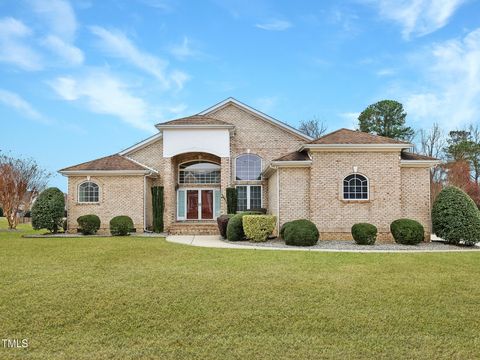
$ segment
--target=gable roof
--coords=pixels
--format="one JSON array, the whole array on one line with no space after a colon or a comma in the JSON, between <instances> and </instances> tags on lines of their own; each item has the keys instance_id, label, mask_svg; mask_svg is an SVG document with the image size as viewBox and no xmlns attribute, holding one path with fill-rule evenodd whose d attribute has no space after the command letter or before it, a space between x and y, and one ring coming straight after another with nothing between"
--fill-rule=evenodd
<instances>
[{"instance_id":1,"label":"gable roof","mask_svg":"<svg viewBox=\"0 0 480 360\"><path fill-rule=\"evenodd\" d=\"M170 125L228 125L233 126L233 125L221 120L216 119L211 117L200 115L195 115L168 121L157 124L157 127L161 126Z\"/></svg>"},{"instance_id":2,"label":"gable roof","mask_svg":"<svg viewBox=\"0 0 480 360\"><path fill-rule=\"evenodd\" d=\"M60 173L78 172L99 171L129 171L140 172L151 171L151 169L136 162L126 157L122 156L118 154L108 156L104 157L72 166L59 170Z\"/></svg>"},{"instance_id":3,"label":"gable roof","mask_svg":"<svg viewBox=\"0 0 480 360\"><path fill-rule=\"evenodd\" d=\"M375 135L357 130L352 130L344 128L341 128L312 141L308 144L353 144L357 145L362 144L402 144L410 146L408 142L401 141L387 137Z\"/></svg>"},{"instance_id":4,"label":"gable roof","mask_svg":"<svg viewBox=\"0 0 480 360\"><path fill-rule=\"evenodd\" d=\"M424 161L422 160L431 161L436 161L439 159L432 157L423 155L410 152L406 151L402 151L401 154L401 158L402 160L419 161L419 160Z\"/></svg>"},{"instance_id":5,"label":"gable roof","mask_svg":"<svg viewBox=\"0 0 480 360\"><path fill-rule=\"evenodd\" d=\"M233 105L239 108L251 113L264 120L272 124L298 136L306 140L313 140L313 138L303 133L297 129L254 108L239 101L232 97L230 97L202 111L197 115L207 115L224 107L229 105Z\"/></svg>"},{"instance_id":6,"label":"gable roof","mask_svg":"<svg viewBox=\"0 0 480 360\"><path fill-rule=\"evenodd\" d=\"M274 162L281 161L310 161L311 159L306 150L302 150L304 151L295 151L287 154L279 158L273 160Z\"/></svg>"}]
</instances>

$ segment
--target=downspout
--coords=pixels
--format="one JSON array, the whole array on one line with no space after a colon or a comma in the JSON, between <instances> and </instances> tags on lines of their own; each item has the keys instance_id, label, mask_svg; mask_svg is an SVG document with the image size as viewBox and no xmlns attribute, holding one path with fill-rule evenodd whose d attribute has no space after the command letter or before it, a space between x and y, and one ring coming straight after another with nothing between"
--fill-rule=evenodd
<instances>
[{"instance_id":1,"label":"downspout","mask_svg":"<svg viewBox=\"0 0 480 360\"><path fill-rule=\"evenodd\" d=\"M276 167L277 179L276 178L277 186L277 234L280 235L280 172L278 167Z\"/></svg>"}]
</instances>

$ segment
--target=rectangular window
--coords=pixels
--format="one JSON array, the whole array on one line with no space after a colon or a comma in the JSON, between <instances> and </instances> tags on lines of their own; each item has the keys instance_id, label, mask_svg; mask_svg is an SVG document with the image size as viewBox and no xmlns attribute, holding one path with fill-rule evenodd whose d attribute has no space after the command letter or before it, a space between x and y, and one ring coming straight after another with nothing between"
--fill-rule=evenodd
<instances>
[{"instance_id":1,"label":"rectangular window","mask_svg":"<svg viewBox=\"0 0 480 360\"><path fill-rule=\"evenodd\" d=\"M262 186L258 185L244 185L236 187L237 191L237 211L243 211L255 209L258 209L262 207Z\"/></svg>"}]
</instances>

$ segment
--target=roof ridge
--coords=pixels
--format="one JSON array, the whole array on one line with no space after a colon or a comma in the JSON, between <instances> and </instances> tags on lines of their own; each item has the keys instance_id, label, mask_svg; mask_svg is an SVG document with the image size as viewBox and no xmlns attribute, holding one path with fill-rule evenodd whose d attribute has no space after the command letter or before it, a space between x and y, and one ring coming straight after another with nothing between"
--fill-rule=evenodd
<instances>
[{"instance_id":1,"label":"roof ridge","mask_svg":"<svg viewBox=\"0 0 480 360\"><path fill-rule=\"evenodd\" d=\"M109 157L112 157L116 155L120 156L122 156L117 153L113 154L105 156L95 159L87 161L73 165L69 166L65 168L60 169L59 171L63 171L69 168L80 166L91 162L94 161L105 159Z\"/></svg>"}]
</instances>

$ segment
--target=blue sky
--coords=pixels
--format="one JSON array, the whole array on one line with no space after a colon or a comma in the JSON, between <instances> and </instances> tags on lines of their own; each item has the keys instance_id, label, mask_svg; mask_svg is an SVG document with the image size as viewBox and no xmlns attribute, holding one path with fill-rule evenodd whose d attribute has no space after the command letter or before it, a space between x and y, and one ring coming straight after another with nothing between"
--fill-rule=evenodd
<instances>
[{"instance_id":1,"label":"blue sky","mask_svg":"<svg viewBox=\"0 0 480 360\"><path fill-rule=\"evenodd\" d=\"M52 173L51 184L66 191L66 179L55 173L60 168L114 153L155 133L153 124L198 112L231 96L294 126L301 120L317 117L326 122L329 130L345 127L355 128L357 114L371 103L387 98L402 101L408 113L408 124L416 128L427 128L437 121L446 130L464 126L479 121L480 101L480 1L431 0L273 1L214 0L210 1L154 0L79 1L55 0L0 1L0 151L33 158Z\"/></svg>"}]
</instances>

